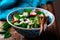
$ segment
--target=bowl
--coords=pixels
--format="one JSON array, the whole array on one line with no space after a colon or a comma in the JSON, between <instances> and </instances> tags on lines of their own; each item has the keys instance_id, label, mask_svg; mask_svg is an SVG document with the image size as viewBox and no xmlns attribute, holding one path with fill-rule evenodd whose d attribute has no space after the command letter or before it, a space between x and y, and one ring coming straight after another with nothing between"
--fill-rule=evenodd
<instances>
[{"instance_id":1,"label":"bowl","mask_svg":"<svg viewBox=\"0 0 60 40\"><path fill-rule=\"evenodd\" d=\"M14 25L10 22L12 18L13 15L18 12L19 13L24 11L24 9L33 9L31 10L36 9L38 9L43 12L44 12L45 16L47 14L49 17L49 21L50 23L46 26L49 27L54 23L55 18L53 14L53 13L50 12L44 9L40 8L28 7L25 8L19 8L15 10L14 10L8 14L7 18L7 22L19 33L26 37L35 37L40 36L41 33L38 32L40 32L40 28L32 28L30 29L26 28L18 27Z\"/></svg>"}]
</instances>

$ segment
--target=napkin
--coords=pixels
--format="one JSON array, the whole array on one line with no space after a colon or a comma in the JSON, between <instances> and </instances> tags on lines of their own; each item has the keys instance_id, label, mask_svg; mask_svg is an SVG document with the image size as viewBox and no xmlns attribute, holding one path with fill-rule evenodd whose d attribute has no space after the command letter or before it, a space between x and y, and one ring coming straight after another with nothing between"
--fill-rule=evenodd
<instances>
[{"instance_id":1,"label":"napkin","mask_svg":"<svg viewBox=\"0 0 60 40\"><path fill-rule=\"evenodd\" d=\"M17 9L18 8L30 7L34 7L41 6L41 4L45 4L49 1L53 2L55 0L0 0L0 20L6 20L7 15L12 11Z\"/></svg>"}]
</instances>

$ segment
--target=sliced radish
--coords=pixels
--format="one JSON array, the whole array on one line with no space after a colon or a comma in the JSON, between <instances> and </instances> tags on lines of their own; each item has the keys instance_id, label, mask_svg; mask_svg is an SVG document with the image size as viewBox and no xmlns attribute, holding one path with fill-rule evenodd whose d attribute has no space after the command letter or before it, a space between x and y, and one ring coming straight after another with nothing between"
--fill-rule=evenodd
<instances>
[{"instance_id":1,"label":"sliced radish","mask_svg":"<svg viewBox=\"0 0 60 40\"><path fill-rule=\"evenodd\" d=\"M37 12L36 14L33 10L30 14L30 16L36 16L37 14Z\"/></svg>"},{"instance_id":2,"label":"sliced radish","mask_svg":"<svg viewBox=\"0 0 60 40\"><path fill-rule=\"evenodd\" d=\"M13 17L13 22L19 21L18 20L14 15Z\"/></svg>"}]
</instances>

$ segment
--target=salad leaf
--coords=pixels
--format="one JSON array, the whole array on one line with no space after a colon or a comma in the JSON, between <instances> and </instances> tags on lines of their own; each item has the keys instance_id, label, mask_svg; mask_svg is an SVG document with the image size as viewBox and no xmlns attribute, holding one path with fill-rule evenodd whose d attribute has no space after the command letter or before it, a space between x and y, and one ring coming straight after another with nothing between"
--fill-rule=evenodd
<instances>
[{"instance_id":1,"label":"salad leaf","mask_svg":"<svg viewBox=\"0 0 60 40\"><path fill-rule=\"evenodd\" d=\"M27 26L27 24L23 23L20 25L22 28L26 28Z\"/></svg>"},{"instance_id":2,"label":"salad leaf","mask_svg":"<svg viewBox=\"0 0 60 40\"><path fill-rule=\"evenodd\" d=\"M31 17L28 19L33 20L34 20L35 17Z\"/></svg>"},{"instance_id":3,"label":"salad leaf","mask_svg":"<svg viewBox=\"0 0 60 40\"><path fill-rule=\"evenodd\" d=\"M29 15L32 10L33 9L31 9L24 9L24 11L29 13Z\"/></svg>"},{"instance_id":4,"label":"salad leaf","mask_svg":"<svg viewBox=\"0 0 60 40\"><path fill-rule=\"evenodd\" d=\"M14 15L19 21L20 17L19 14L14 14Z\"/></svg>"},{"instance_id":5,"label":"salad leaf","mask_svg":"<svg viewBox=\"0 0 60 40\"><path fill-rule=\"evenodd\" d=\"M25 16L21 17L21 18L25 19L27 17Z\"/></svg>"},{"instance_id":6,"label":"salad leaf","mask_svg":"<svg viewBox=\"0 0 60 40\"><path fill-rule=\"evenodd\" d=\"M45 15L44 12L38 11L39 12L35 12L40 15L41 14Z\"/></svg>"},{"instance_id":7,"label":"salad leaf","mask_svg":"<svg viewBox=\"0 0 60 40\"><path fill-rule=\"evenodd\" d=\"M41 12L41 14L43 14L45 16L44 12Z\"/></svg>"},{"instance_id":8,"label":"salad leaf","mask_svg":"<svg viewBox=\"0 0 60 40\"><path fill-rule=\"evenodd\" d=\"M35 13L40 14L42 13L39 11Z\"/></svg>"}]
</instances>

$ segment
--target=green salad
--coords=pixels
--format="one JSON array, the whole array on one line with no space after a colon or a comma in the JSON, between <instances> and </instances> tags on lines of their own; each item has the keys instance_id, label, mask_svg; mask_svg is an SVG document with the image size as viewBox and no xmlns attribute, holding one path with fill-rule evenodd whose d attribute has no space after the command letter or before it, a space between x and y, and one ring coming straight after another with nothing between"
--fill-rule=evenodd
<instances>
[{"instance_id":1,"label":"green salad","mask_svg":"<svg viewBox=\"0 0 60 40\"><path fill-rule=\"evenodd\" d=\"M42 14L43 16L47 16L44 14L44 12L42 12L39 9L34 9L33 11L32 9L24 9L24 12L17 13L13 15L11 22L14 25L19 27L22 27L22 28L39 28L40 27L40 21L39 20L40 19L40 15ZM34 11L35 10L35 11Z\"/></svg>"}]
</instances>

